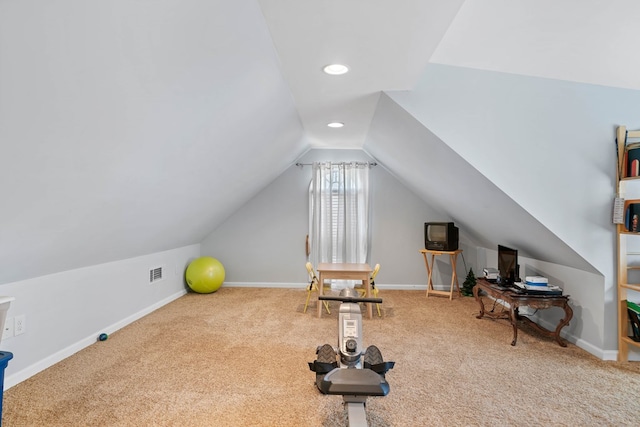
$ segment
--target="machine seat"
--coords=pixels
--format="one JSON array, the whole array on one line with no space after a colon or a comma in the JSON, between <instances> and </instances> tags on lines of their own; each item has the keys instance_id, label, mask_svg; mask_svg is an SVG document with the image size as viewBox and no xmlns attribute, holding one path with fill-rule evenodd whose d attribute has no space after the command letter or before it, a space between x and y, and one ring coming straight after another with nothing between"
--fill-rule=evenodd
<instances>
[{"instance_id":1,"label":"machine seat","mask_svg":"<svg viewBox=\"0 0 640 427\"><path fill-rule=\"evenodd\" d=\"M352 369L336 368L325 375L320 385L320 391L325 394L342 395L367 396L386 396L389 392L390 388L389 384L384 377L370 369Z\"/></svg>"}]
</instances>

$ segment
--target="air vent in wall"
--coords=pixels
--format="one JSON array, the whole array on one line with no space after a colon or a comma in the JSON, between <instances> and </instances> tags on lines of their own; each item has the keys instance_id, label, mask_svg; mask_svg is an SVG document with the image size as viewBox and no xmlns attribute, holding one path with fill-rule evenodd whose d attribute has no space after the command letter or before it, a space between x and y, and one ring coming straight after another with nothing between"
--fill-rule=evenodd
<instances>
[{"instance_id":1,"label":"air vent in wall","mask_svg":"<svg viewBox=\"0 0 640 427\"><path fill-rule=\"evenodd\" d=\"M158 267L150 269L149 273L149 277L150 283L153 283L157 281L162 280L163 276L163 268L161 267Z\"/></svg>"}]
</instances>

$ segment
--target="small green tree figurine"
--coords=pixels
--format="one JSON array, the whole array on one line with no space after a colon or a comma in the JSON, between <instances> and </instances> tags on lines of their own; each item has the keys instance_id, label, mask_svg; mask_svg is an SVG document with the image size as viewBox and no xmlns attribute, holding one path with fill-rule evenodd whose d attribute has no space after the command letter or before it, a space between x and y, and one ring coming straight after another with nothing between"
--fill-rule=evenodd
<instances>
[{"instance_id":1,"label":"small green tree figurine","mask_svg":"<svg viewBox=\"0 0 640 427\"><path fill-rule=\"evenodd\" d=\"M464 282L463 281L462 294L465 296L472 296L473 294L473 288L476 284L476 278L473 272L473 268L470 268L466 278Z\"/></svg>"}]
</instances>

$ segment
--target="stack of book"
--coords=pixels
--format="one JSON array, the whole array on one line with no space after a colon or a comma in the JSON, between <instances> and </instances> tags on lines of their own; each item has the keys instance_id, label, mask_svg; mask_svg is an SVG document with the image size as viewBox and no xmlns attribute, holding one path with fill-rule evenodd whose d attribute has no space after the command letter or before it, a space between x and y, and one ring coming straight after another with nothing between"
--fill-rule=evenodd
<instances>
[{"instance_id":1,"label":"stack of book","mask_svg":"<svg viewBox=\"0 0 640 427\"><path fill-rule=\"evenodd\" d=\"M541 276L525 276L525 288L529 290L554 291L560 290L561 289L557 286L550 285L548 282L548 278Z\"/></svg>"},{"instance_id":2,"label":"stack of book","mask_svg":"<svg viewBox=\"0 0 640 427\"><path fill-rule=\"evenodd\" d=\"M526 284L532 286L548 286L548 278L541 276L526 276L525 281Z\"/></svg>"}]
</instances>

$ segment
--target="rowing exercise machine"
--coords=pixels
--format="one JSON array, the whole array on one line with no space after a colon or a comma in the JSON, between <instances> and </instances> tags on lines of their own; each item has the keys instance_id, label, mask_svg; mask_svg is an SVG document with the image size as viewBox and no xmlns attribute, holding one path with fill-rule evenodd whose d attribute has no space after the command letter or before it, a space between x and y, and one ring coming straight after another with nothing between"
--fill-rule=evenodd
<instances>
[{"instance_id":1,"label":"rowing exercise machine","mask_svg":"<svg viewBox=\"0 0 640 427\"><path fill-rule=\"evenodd\" d=\"M341 291L339 296L320 295L319 300L332 300L341 301L338 320L338 328L339 340L337 350L327 343L316 349L317 359L313 362L309 362L310 369L316 373L316 386L324 394L342 395L344 403L347 408L349 426L367 426L365 404L368 396L386 396L391 388L385 378L386 372L394 366L395 362L384 362L379 349L373 345L364 350L362 336L362 316L359 303L383 303L381 298L361 298L353 288L346 288Z\"/></svg>"}]
</instances>

